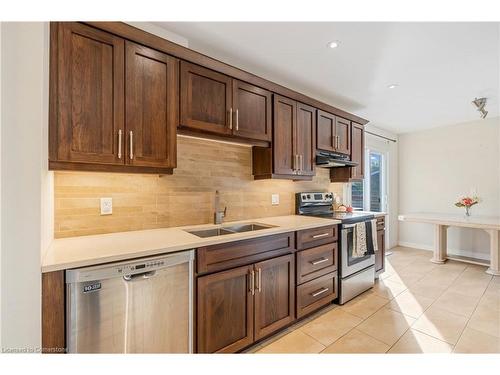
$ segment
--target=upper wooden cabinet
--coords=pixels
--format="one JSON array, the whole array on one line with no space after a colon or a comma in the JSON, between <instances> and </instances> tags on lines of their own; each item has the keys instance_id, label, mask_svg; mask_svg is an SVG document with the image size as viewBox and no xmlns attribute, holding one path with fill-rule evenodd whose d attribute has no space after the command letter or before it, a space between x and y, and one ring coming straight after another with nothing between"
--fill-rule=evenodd
<instances>
[{"instance_id":1,"label":"upper wooden cabinet","mask_svg":"<svg viewBox=\"0 0 500 375\"><path fill-rule=\"evenodd\" d=\"M296 153L298 156L298 173L301 175L314 176L315 172L316 133L316 109L310 106L301 103L297 103L297 119L296 126L295 147Z\"/></svg>"},{"instance_id":2,"label":"upper wooden cabinet","mask_svg":"<svg viewBox=\"0 0 500 375\"><path fill-rule=\"evenodd\" d=\"M119 153L123 146L119 138L119 132L124 132L124 40L113 35L76 23L59 23L57 29L52 28L51 43L51 70L50 95L51 107L49 152L50 161L93 164L124 165L124 154Z\"/></svg>"},{"instance_id":3,"label":"upper wooden cabinet","mask_svg":"<svg viewBox=\"0 0 500 375\"><path fill-rule=\"evenodd\" d=\"M178 121L178 60L160 52L127 41L126 46L126 128L129 147L126 149L127 161L133 166L159 167L172 168L176 167L176 128Z\"/></svg>"},{"instance_id":4,"label":"upper wooden cabinet","mask_svg":"<svg viewBox=\"0 0 500 375\"><path fill-rule=\"evenodd\" d=\"M52 23L51 28L51 62L49 140L49 168L119 172L171 173L176 164L176 126L178 122L178 60L163 53L133 43L80 23Z\"/></svg>"},{"instance_id":5,"label":"upper wooden cabinet","mask_svg":"<svg viewBox=\"0 0 500 375\"><path fill-rule=\"evenodd\" d=\"M181 64L181 116L180 127L193 130L226 136L235 136L243 138L264 141L271 141L271 113L272 105L270 92L252 85L234 79L230 77L184 61Z\"/></svg>"},{"instance_id":6,"label":"upper wooden cabinet","mask_svg":"<svg viewBox=\"0 0 500 375\"><path fill-rule=\"evenodd\" d=\"M224 134L228 135L232 133L232 79L227 76L182 60L181 65L180 85L181 89L180 116L180 125L189 128L214 133Z\"/></svg>"},{"instance_id":7,"label":"upper wooden cabinet","mask_svg":"<svg viewBox=\"0 0 500 375\"><path fill-rule=\"evenodd\" d=\"M358 166L352 168L351 173L351 179L356 180L362 180L364 177L364 156L365 142L364 127L361 125L356 123L352 123L351 134L351 161L357 162Z\"/></svg>"},{"instance_id":8,"label":"upper wooden cabinet","mask_svg":"<svg viewBox=\"0 0 500 375\"><path fill-rule=\"evenodd\" d=\"M255 179L271 178L300 179L311 179L315 171L314 157L315 149L316 109L282 96L274 95L273 104L273 131L272 148L254 147L253 152L253 173Z\"/></svg>"},{"instance_id":9,"label":"upper wooden cabinet","mask_svg":"<svg viewBox=\"0 0 500 375\"><path fill-rule=\"evenodd\" d=\"M330 168L330 174L331 182L348 182L362 180L364 177L365 151L365 133L363 125L352 123L351 129L350 142L351 160L358 163L358 166L354 167L346 167Z\"/></svg>"},{"instance_id":10,"label":"upper wooden cabinet","mask_svg":"<svg viewBox=\"0 0 500 375\"><path fill-rule=\"evenodd\" d=\"M237 80L233 80L233 97L234 115L233 134L245 138L266 141L271 141L272 133L272 96L271 92L260 88Z\"/></svg>"},{"instance_id":11,"label":"upper wooden cabinet","mask_svg":"<svg viewBox=\"0 0 500 375\"><path fill-rule=\"evenodd\" d=\"M330 151L346 154L350 154L351 140L350 142L351 134L351 122L347 120L324 111L318 110L317 129L317 148L321 150Z\"/></svg>"}]
</instances>

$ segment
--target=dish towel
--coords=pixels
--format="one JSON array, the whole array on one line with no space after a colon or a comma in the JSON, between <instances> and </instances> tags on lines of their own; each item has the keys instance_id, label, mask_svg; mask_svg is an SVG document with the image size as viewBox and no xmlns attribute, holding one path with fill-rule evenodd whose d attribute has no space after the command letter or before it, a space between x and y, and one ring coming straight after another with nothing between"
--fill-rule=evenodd
<instances>
[{"instance_id":1,"label":"dish towel","mask_svg":"<svg viewBox=\"0 0 500 375\"><path fill-rule=\"evenodd\" d=\"M373 247L374 252L376 252L379 250L378 247L377 230L376 232L377 225L377 221L378 220L374 219L372 220L371 221L371 232Z\"/></svg>"},{"instance_id":2,"label":"dish towel","mask_svg":"<svg viewBox=\"0 0 500 375\"><path fill-rule=\"evenodd\" d=\"M354 228L353 239L353 245L352 258L358 258L363 257L367 251L366 230L366 226L364 222L356 223Z\"/></svg>"}]
</instances>

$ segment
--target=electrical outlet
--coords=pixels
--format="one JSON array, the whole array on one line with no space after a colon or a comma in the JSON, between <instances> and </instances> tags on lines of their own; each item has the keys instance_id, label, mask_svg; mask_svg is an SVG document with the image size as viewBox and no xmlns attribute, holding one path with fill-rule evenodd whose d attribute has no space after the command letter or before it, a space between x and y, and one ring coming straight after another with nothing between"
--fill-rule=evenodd
<instances>
[{"instance_id":1,"label":"electrical outlet","mask_svg":"<svg viewBox=\"0 0 500 375\"><path fill-rule=\"evenodd\" d=\"M108 197L109 198L100 198L100 214L103 215L111 215L112 213L112 198Z\"/></svg>"},{"instance_id":2,"label":"electrical outlet","mask_svg":"<svg viewBox=\"0 0 500 375\"><path fill-rule=\"evenodd\" d=\"M271 201L272 205L279 205L279 194L272 194L272 198Z\"/></svg>"}]
</instances>

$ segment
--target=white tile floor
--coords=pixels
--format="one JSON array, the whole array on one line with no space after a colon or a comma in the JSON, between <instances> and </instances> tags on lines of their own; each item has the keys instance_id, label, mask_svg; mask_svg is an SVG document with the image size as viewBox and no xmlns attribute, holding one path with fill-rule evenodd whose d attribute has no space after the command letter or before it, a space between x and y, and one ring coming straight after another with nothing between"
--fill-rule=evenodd
<instances>
[{"instance_id":1,"label":"white tile floor","mask_svg":"<svg viewBox=\"0 0 500 375\"><path fill-rule=\"evenodd\" d=\"M331 306L249 350L258 353L478 353L500 353L500 277L493 277L485 273L486 267L451 261L441 265L430 263L431 252L407 248L395 248L387 258L386 269L373 289L364 293L343 306Z\"/></svg>"}]
</instances>

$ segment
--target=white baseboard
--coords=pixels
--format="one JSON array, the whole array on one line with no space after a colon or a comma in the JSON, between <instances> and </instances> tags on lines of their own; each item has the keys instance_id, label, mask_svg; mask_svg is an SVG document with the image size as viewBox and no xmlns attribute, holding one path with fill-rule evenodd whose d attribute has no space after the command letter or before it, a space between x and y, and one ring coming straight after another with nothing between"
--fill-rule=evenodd
<instances>
[{"instance_id":1,"label":"white baseboard","mask_svg":"<svg viewBox=\"0 0 500 375\"><path fill-rule=\"evenodd\" d=\"M484 260L490 260L489 251L487 253L483 254L474 253L470 251L460 249L448 248L448 253L467 257L479 259ZM434 249L433 245L421 244L402 241L398 241L398 246L406 247L424 250L429 251L433 251Z\"/></svg>"}]
</instances>

